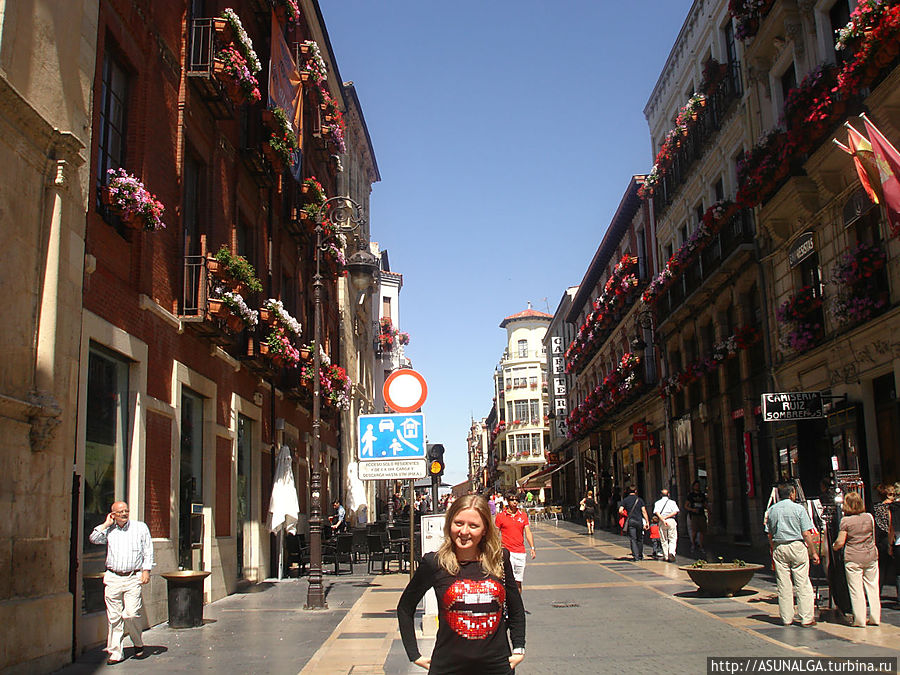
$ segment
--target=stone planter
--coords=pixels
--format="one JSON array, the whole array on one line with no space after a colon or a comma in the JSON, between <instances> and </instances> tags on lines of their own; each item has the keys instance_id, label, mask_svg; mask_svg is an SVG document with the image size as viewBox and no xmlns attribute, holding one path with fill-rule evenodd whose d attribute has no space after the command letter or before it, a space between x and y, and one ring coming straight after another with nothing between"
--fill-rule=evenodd
<instances>
[{"instance_id":1,"label":"stone planter","mask_svg":"<svg viewBox=\"0 0 900 675\"><path fill-rule=\"evenodd\" d=\"M719 597L731 597L749 583L756 571L763 569L764 565L754 564L747 564L743 566L738 566L733 563L710 563L701 567L683 566L679 568L687 573L690 578L698 587L699 593L710 596Z\"/></svg>"}]
</instances>

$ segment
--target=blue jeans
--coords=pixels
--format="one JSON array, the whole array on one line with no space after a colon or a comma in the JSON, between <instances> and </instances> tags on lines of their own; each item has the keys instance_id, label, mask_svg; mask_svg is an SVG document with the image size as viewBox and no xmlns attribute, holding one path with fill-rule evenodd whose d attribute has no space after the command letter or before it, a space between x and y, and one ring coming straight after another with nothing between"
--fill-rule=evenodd
<instances>
[{"instance_id":1,"label":"blue jeans","mask_svg":"<svg viewBox=\"0 0 900 675\"><path fill-rule=\"evenodd\" d=\"M644 531L642 523L632 521L627 522L627 529L632 553L634 560L643 560Z\"/></svg>"}]
</instances>

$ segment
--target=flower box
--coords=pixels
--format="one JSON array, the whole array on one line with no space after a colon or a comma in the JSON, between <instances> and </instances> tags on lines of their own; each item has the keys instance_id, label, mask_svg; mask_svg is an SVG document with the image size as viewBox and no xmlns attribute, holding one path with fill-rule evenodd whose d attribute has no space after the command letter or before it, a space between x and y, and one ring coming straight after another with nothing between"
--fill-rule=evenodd
<instances>
[{"instance_id":1,"label":"flower box","mask_svg":"<svg viewBox=\"0 0 900 675\"><path fill-rule=\"evenodd\" d=\"M282 159L278 152L275 150L269 142L263 142L262 147L263 154L265 158L270 164L274 172L279 174L284 171L284 164Z\"/></svg>"},{"instance_id":2,"label":"flower box","mask_svg":"<svg viewBox=\"0 0 900 675\"><path fill-rule=\"evenodd\" d=\"M212 19L212 24L216 37L222 45L226 45L234 42L234 34L231 26L225 18L218 17Z\"/></svg>"}]
</instances>

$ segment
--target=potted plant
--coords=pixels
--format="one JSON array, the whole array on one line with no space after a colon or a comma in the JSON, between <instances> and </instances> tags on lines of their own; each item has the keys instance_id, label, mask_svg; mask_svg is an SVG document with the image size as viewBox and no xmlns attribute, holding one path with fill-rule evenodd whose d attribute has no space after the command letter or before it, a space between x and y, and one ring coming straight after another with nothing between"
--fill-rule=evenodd
<instances>
[{"instance_id":1,"label":"potted plant","mask_svg":"<svg viewBox=\"0 0 900 675\"><path fill-rule=\"evenodd\" d=\"M132 227L139 228L149 231L155 231L166 228L161 219L165 207L156 197L145 188L144 184L131 174L120 168L107 170L109 180L102 194L103 201L113 210L121 216L123 222Z\"/></svg>"},{"instance_id":2,"label":"potted plant","mask_svg":"<svg viewBox=\"0 0 900 675\"><path fill-rule=\"evenodd\" d=\"M227 246L222 245L215 255L207 260L210 271L217 275L221 269L227 277L237 284L242 284L252 291L257 292L262 291L262 285L256 275L254 267L241 255L233 254Z\"/></svg>"},{"instance_id":3,"label":"potted plant","mask_svg":"<svg viewBox=\"0 0 900 675\"><path fill-rule=\"evenodd\" d=\"M691 565L680 567L698 587L698 592L704 595L716 597L731 597L749 583L756 571L763 569L763 565L750 563L737 559L727 563L720 557L716 563L710 563L704 560L699 560Z\"/></svg>"}]
</instances>

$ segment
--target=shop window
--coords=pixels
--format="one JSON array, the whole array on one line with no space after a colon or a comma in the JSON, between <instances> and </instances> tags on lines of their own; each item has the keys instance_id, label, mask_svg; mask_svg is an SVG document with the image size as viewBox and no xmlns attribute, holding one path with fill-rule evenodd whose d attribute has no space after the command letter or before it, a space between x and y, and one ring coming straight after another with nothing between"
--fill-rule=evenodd
<instances>
[{"instance_id":1,"label":"shop window","mask_svg":"<svg viewBox=\"0 0 900 675\"><path fill-rule=\"evenodd\" d=\"M237 483L236 496L237 518L236 525L237 579L243 578L245 565L249 561L245 554L245 546L249 543L251 522L251 469L253 420L239 413L237 429Z\"/></svg>"},{"instance_id":2,"label":"shop window","mask_svg":"<svg viewBox=\"0 0 900 675\"><path fill-rule=\"evenodd\" d=\"M186 387L182 387L181 402L181 425L179 491L179 548L178 553L179 565L184 569L200 569L200 550L193 545L197 538L197 529L199 525L196 517L192 517L192 504L203 504L203 398Z\"/></svg>"},{"instance_id":3,"label":"shop window","mask_svg":"<svg viewBox=\"0 0 900 675\"><path fill-rule=\"evenodd\" d=\"M129 436L130 418L128 402L129 380L129 362L99 345L91 344L89 349L86 400L84 476L84 506L82 518L83 548L82 566L84 583L82 609L85 614L102 610L104 606L102 575L105 569L105 546L92 545L88 538L93 528L104 522L113 502L126 500L128 492Z\"/></svg>"}]
</instances>

